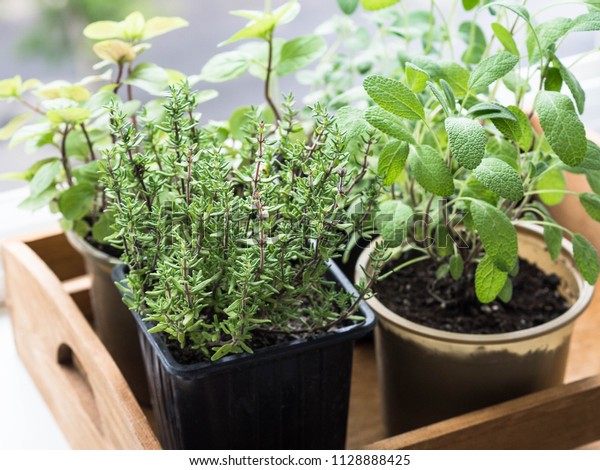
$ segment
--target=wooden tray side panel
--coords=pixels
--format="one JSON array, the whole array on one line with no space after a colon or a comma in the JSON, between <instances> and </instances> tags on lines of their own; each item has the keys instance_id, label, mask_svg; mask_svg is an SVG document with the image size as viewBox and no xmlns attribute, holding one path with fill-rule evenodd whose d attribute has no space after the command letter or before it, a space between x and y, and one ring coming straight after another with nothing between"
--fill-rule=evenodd
<instances>
[{"instance_id":1,"label":"wooden tray side panel","mask_svg":"<svg viewBox=\"0 0 600 470\"><path fill-rule=\"evenodd\" d=\"M7 281L7 299L13 325L18 352L72 446L78 449L158 449L159 445L148 424L147 420L117 367L82 315L74 301L65 291L59 279L30 247L23 242L13 241L3 245L3 257ZM56 249L57 244L47 245Z\"/></svg>"}]
</instances>

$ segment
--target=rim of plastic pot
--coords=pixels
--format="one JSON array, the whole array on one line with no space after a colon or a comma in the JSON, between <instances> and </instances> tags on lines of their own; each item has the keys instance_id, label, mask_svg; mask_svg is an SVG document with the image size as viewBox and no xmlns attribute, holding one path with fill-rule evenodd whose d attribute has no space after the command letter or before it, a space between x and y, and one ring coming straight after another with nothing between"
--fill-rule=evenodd
<instances>
[{"instance_id":1,"label":"rim of plastic pot","mask_svg":"<svg viewBox=\"0 0 600 470\"><path fill-rule=\"evenodd\" d=\"M87 255L95 260L106 264L117 265L121 262L119 259L100 250L93 246L82 237L70 230L65 232L65 235L72 246L83 255Z\"/></svg>"},{"instance_id":2,"label":"rim of plastic pot","mask_svg":"<svg viewBox=\"0 0 600 470\"><path fill-rule=\"evenodd\" d=\"M511 332L491 334L477 334L459 333L444 331L418 324L407 319L392 311L374 296L366 301L375 312L378 317L410 332L420 336L450 343L467 344L495 344L519 342L555 331L574 321L584 311L591 301L595 287L586 282L575 267L572 243L563 237L561 254L567 260L568 268L572 273L576 281L579 292L577 299L569 309L561 315L550 321L534 327ZM378 237L372 241L368 247L363 250L358 259L355 272L356 283L366 276L360 266L365 266L367 270L370 265L369 255L373 250L375 243L382 238ZM518 230L526 232L534 233L541 238L543 234L543 229L530 223L514 223Z\"/></svg>"},{"instance_id":3,"label":"rim of plastic pot","mask_svg":"<svg viewBox=\"0 0 600 470\"><path fill-rule=\"evenodd\" d=\"M287 342L258 349L251 354L245 353L226 356L214 362L205 361L191 364L182 364L176 361L167 345L159 335L147 332L153 325L143 319L137 312L130 310L143 334L147 340L158 353L158 358L169 373L182 377L196 376L204 371L212 375L220 372L225 373L233 367L244 367L250 360L254 363L272 360L277 357L316 348L323 344L337 344L342 342L355 340L364 336L374 328L376 319L375 312L362 300L359 309L360 314L364 317L364 321L350 325L310 338L295 339ZM327 264L329 269L328 276L332 278L344 289L351 292L355 297L359 295L353 285L333 260L329 260ZM115 267L112 275L115 283L120 284L126 282L126 273L128 268L121 263ZM121 289L118 290L124 295Z\"/></svg>"}]
</instances>

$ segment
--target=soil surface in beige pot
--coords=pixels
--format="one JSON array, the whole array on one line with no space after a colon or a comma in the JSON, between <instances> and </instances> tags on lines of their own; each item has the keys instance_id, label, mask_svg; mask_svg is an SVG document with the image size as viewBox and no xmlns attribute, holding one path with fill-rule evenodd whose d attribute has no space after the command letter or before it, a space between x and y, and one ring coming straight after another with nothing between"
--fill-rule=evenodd
<instances>
[{"instance_id":1,"label":"soil surface in beige pot","mask_svg":"<svg viewBox=\"0 0 600 470\"><path fill-rule=\"evenodd\" d=\"M541 230L525 225L518 227L520 258L534 264L546 274L559 276L558 290L567 301L566 312L545 323L516 331L491 334L473 334L445 331L415 323L394 313L375 297L367 301L377 315L376 347L383 406L383 419L388 436L397 434L562 383L564 376L571 334L575 320L590 302L594 290L581 277L575 267L570 242L564 240L562 251L557 261L553 262L546 251ZM367 248L359 260L359 266L368 266L369 252ZM357 267L357 279L363 275L361 268ZM429 292L419 292L423 296L429 296Z\"/></svg>"}]
</instances>

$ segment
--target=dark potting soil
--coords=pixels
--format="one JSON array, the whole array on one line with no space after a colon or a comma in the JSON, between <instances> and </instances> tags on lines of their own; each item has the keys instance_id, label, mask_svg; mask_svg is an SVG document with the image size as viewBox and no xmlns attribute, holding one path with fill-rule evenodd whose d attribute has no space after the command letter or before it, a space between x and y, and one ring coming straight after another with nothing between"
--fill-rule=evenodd
<instances>
[{"instance_id":1,"label":"dark potting soil","mask_svg":"<svg viewBox=\"0 0 600 470\"><path fill-rule=\"evenodd\" d=\"M513 280L513 296L509 304L498 300L488 304L481 304L475 296L473 279L465 276L458 282L449 277L435 282L438 265L433 261L429 260L412 265L384 279L376 285L375 290L378 299L392 311L409 320L428 327L451 332L475 334L490 334L510 332L537 326L552 320L568 310L570 303L557 291L561 280L555 275L548 275L529 262L519 259L519 273Z\"/></svg>"}]
</instances>

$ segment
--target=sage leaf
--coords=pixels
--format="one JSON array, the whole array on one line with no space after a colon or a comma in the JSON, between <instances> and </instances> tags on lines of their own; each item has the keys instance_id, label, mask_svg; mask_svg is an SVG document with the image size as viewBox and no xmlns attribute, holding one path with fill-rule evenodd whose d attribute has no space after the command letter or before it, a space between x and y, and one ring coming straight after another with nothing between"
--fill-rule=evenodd
<instances>
[{"instance_id":1,"label":"sage leaf","mask_svg":"<svg viewBox=\"0 0 600 470\"><path fill-rule=\"evenodd\" d=\"M398 116L413 120L424 120L424 111L423 106L415 94L407 87L399 81L376 75L367 77L364 81L364 87L368 94L373 100L377 104L382 108Z\"/></svg>"},{"instance_id":2,"label":"sage leaf","mask_svg":"<svg viewBox=\"0 0 600 470\"><path fill-rule=\"evenodd\" d=\"M446 227L443 223L437 224L435 236L436 249L439 256L444 257L451 255L453 253L453 249L454 241L450 235Z\"/></svg>"},{"instance_id":3,"label":"sage leaf","mask_svg":"<svg viewBox=\"0 0 600 470\"><path fill-rule=\"evenodd\" d=\"M528 30L526 42L530 62L534 62L540 60L540 46L544 55L549 49L549 48L568 33L573 25L573 20L568 18L561 17L557 17L544 22L535 27L535 32L540 43L539 47L532 29Z\"/></svg>"},{"instance_id":4,"label":"sage leaf","mask_svg":"<svg viewBox=\"0 0 600 470\"><path fill-rule=\"evenodd\" d=\"M502 290L508 278L508 273L499 269L498 268L489 256L485 256L479 263L476 269L475 278L475 289L478 300L482 303L489 303L496 299Z\"/></svg>"},{"instance_id":5,"label":"sage leaf","mask_svg":"<svg viewBox=\"0 0 600 470\"><path fill-rule=\"evenodd\" d=\"M507 52L501 52L489 57L478 63L472 72L468 83L469 89L476 89L482 87L488 86L505 75L512 70L519 61L519 57Z\"/></svg>"},{"instance_id":6,"label":"sage leaf","mask_svg":"<svg viewBox=\"0 0 600 470\"><path fill-rule=\"evenodd\" d=\"M485 154L487 140L485 131L481 125L475 121L467 118L458 117L453 117L445 119L445 127L448 134L449 144L452 156L464 167L471 170L477 167L481 162Z\"/></svg>"},{"instance_id":7,"label":"sage leaf","mask_svg":"<svg viewBox=\"0 0 600 470\"><path fill-rule=\"evenodd\" d=\"M551 148L564 163L571 166L578 166L585 158L587 151L587 144L584 126L577 115L572 100L568 97L557 92L539 91L535 103L535 109L538 114L540 124Z\"/></svg>"},{"instance_id":8,"label":"sage leaf","mask_svg":"<svg viewBox=\"0 0 600 470\"><path fill-rule=\"evenodd\" d=\"M376 106L367 109L364 116L367 122L372 126L393 138L415 144L414 138L412 135L406 128L400 119L396 115Z\"/></svg>"},{"instance_id":9,"label":"sage leaf","mask_svg":"<svg viewBox=\"0 0 600 470\"><path fill-rule=\"evenodd\" d=\"M574 256L577 267L586 281L590 284L594 284L597 280L600 269L597 252L593 245L584 237L580 234L575 234L572 240Z\"/></svg>"},{"instance_id":10,"label":"sage leaf","mask_svg":"<svg viewBox=\"0 0 600 470\"><path fill-rule=\"evenodd\" d=\"M586 178L588 183L595 194L600 194L600 171L595 171L590 170L586 171Z\"/></svg>"},{"instance_id":11,"label":"sage leaf","mask_svg":"<svg viewBox=\"0 0 600 470\"><path fill-rule=\"evenodd\" d=\"M426 87L427 82L430 78L430 75L426 71L411 63L407 62L405 66L405 70L406 80L411 90L415 93L419 93L423 91Z\"/></svg>"},{"instance_id":12,"label":"sage leaf","mask_svg":"<svg viewBox=\"0 0 600 470\"><path fill-rule=\"evenodd\" d=\"M516 115L507 108L503 106L496 103L479 103L468 109L468 115L474 117L472 118L480 120L485 119L498 119L517 120Z\"/></svg>"},{"instance_id":13,"label":"sage leaf","mask_svg":"<svg viewBox=\"0 0 600 470\"><path fill-rule=\"evenodd\" d=\"M572 32L577 32L596 31L600 30L600 14L597 12L591 12L586 14L581 15L573 19L572 26L570 30Z\"/></svg>"},{"instance_id":14,"label":"sage leaf","mask_svg":"<svg viewBox=\"0 0 600 470\"><path fill-rule=\"evenodd\" d=\"M542 175L536 184L536 190L543 191L547 191L556 190L551 192L543 192L538 195L544 204L551 206L559 204L564 198L564 192L566 189L566 181L563 172L556 168L554 168L543 173Z\"/></svg>"},{"instance_id":15,"label":"sage leaf","mask_svg":"<svg viewBox=\"0 0 600 470\"><path fill-rule=\"evenodd\" d=\"M321 56L327 48L327 44L322 37L315 35L308 35L298 37L284 43L281 50L280 60L277 66L276 71L279 76L286 76L308 65Z\"/></svg>"},{"instance_id":16,"label":"sage leaf","mask_svg":"<svg viewBox=\"0 0 600 470\"><path fill-rule=\"evenodd\" d=\"M580 202L589 216L595 221L600 222L600 196L596 194L582 193L579 197Z\"/></svg>"},{"instance_id":17,"label":"sage leaf","mask_svg":"<svg viewBox=\"0 0 600 470\"><path fill-rule=\"evenodd\" d=\"M414 151L409 154L408 160L411 169L417 182L427 190L439 196L446 197L452 196L454 192L454 183L452 175L439 153L432 147L425 145L414 146Z\"/></svg>"},{"instance_id":18,"label":"sage leaf","mask_svg":"<svg viewBox=\"0 0 600 470\"><path fill-rule=\"evenodd\" d=\"M533 143L533 132L530 121L527 115L521 109L514 105L510 105L507 109L516 117L519 124L520 130L520 136L517 140L519 147L524 151L529 151Z\"/></svg>"},{"instance_id":19,"label":"sage leaf","mask_svg":"<svg viewBox=\"0 0 600 470\"><path fill-rule=\"evenodd\" d=\"M467 64L476 64L480 62L486 50L486 39L482 29L474 22L467 21L459 25L459 35L468 47L462 55L462 61Z\"/></svg>"},{"instance_id":20,"label":"sage leaf","mask_svg":"<svg viewBox=\"0 0 600 470\"><path fill-rule=\"evenodd\" d=\"M507 163L501 160L494 158L485 158L478 167L473 170L473 176L479 181L488 189L499 196L512 201L518 201L522 199L524 195L523 186L519 173Z\"/></svg>"},{"instance_id":21,"label":"sage leaf","mask_svg":"<svg viewBox=\"0 0 600 470\"><path fill-rule=\"evenodd\" d=\"M508 217L500 210L496 207L481 201L473 200L470 205L470 211L475 226L487 255L501 271L507 272L512 269L518 258L518 243L516 230Z\"/></svg>"},{"instance_id":22,"label":"sage leaf","mask_svg":"<svg viewBox=\"0 0 600 470\"><path fill-rule=\"evenodd\" d=\"M389 200L380 204L376 222L381 234L382 238L393 246L399 245L406 239L408 224L413 215L413 209L399 200Z\"/></svg>"},{"instance_id":23,"label":"sage leaf","mask_svg":"<svg viewBox=\"0 0 600 470\"><path fill-rule=\"evenodd\" d=\"M377 174L384 177L383 182L384 185L392 185L402 172L405 166L409 152L409 146L406 142L402 142L397 140L392 140L386 144L382 151L378 161Z\"/></svg>"},{"instance_id":24,"label":"sage leaf","mask_svg":"<svg viewBox=\"0 0 600 470\"><path fill-rule=\"evenodd\" d=\"M351 106L346 106L338 109L336 116L336 120L341 129L345 129L345 134L347 142L353 142L370 129L370 126L364 118L364 112Z\"/></svg>"},{"instance_id":25,"label":"sage leaf","mask_svg":"<svg viewBox=\"0 0 600 470\"><path fill-rule=\"evenodd\" d=\"M590 140L587 140L586 147L586 155L584 159L579 166L586 169L591 170L600 171L600 147L594 142Z\"/></svg>"},{"instance_id":26,"label":"sage leaf","mask_svg":"<svg viewBox=\"0 0 600 470\"><path fill-rule=\"evenodd\" d=\"M456 96L460 98L464 97L466 95L468 88L468 84L470 73L467 69L454 62L443 61L438 64L441 70L440 77L447 81L452 88Z\"/></svg>"},{"instance_id":27,"label":"sage leaf","mask_svg":"<svg viewBox=\"0 0 600 470\"><path fill-rule=\"evenodd\" d=\"M426 86L431 92L437 100L441 106L444 112L448 116L452 116L452 111L449 104L448 104L446 96L444 94L434 82L428 81Z\"/></svg>"},{"instance_id":28,"label":"sage leaf","mask_svg":"<svg viewBox=\"0 0 600 470\"><path fill-rule=\"evenodd\" d=\"M512 299L513 291L513 284L509 276L507 278L503 287L501 291L499 292L498 297L502 302L507 303Z\"/></svg>"},{"instance_id":29,"label":"sage leaf","mask_svg":"<svg viewBox=\"0 0 600 470\"><path fill-rule=\"evenodd\" d=\"M552 67L547 67L544 83L544 90L549 91L553 91L560 92L563 84L563 80L560 72L558 68Z\"/></svg>"},{"instance_id":30,"label":"sage leaf","mask_svg":"<svg viewBox=\"0 0 600 470\"><path fill-rule=\"evenodd\" d=\"M503 26L499 23L494 22L491 26L493 31L495 35L506 50L506 51L518 56L520 55L518 48L513 38L513 35Z\"/></svg>"},{"instance_id":31,"label":"sage leaf","mask_svg":"<svg viewBox=\"0 0 600 470\"><path fill-rule=\"evenodd\" d=\"M455 281L460 279L462 277L464 269L464 263L462 258L459 254L455 254L450 257L449 263L450 269L450 275Z\"/></svg>"},{"instance_id":32,"label":"sage leaf","mask_svg":"<svg viewBox=\"0 0 600 470\"><path fill-rule=\"evenodd\" d=\"M561 251L562 247L562 242L563 236L562 231L559 227L551 225L544 225L543 232L545 242L551 259L555 261L558 257ZM550 220L546 220L549 222L555 222Z\"/></svg>"},{"instance_id":33,"label":"sage leaf","mask_svg":"<svg viewBox=\"0 0 600 470\"><path fill-rule=\"evenodd\" d=\"M585 105L585 92L581 86L579 82L573 73L566 67L562 63L555 55L554 62L558 69L562 79L566 84L577 106L577 110L581 115L584 111Z\"/></svg>"}]
</instances>

